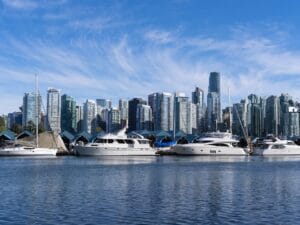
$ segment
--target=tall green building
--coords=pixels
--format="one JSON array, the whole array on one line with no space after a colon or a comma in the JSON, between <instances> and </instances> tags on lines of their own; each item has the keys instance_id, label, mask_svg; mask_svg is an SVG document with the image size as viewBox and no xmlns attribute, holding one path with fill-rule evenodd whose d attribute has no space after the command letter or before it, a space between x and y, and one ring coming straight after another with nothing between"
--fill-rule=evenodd
<instances>
[{"instance_id":1,"label":"tall green building","mask_svg":"<svg viewBox=\"0 0 300 225\"><path fill-rule=\"evenodd\" d=\"M76 126L77 128L76 119L76 103L74 99L72 97L65 94L61 96L61 130L64 131L68 131L74 133L76 132Z\"/></svg>"}]
</instances>

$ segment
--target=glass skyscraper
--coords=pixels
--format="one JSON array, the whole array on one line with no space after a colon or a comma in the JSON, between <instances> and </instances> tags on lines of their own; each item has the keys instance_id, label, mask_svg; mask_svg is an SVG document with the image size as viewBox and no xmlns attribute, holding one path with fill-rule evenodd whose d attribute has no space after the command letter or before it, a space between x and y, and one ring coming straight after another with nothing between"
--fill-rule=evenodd
<instances>
[{"instance_id":1,"label":"glass skyscraper","mask_svg":"<svg viewBox=\"0 0 300 225\"><path fill-rule=\"evenodd\" d=\"M58 134L61 130L61 103L60 94L59 90L53 88L49 88L47 94L47 117L50 129L55 132L58 132Z\"/></svg>"},{"instance_id":2,"label":"glass skyscraper","mask_svg":"<svg viewBox=\"0 0 300 225\"><path fill-rule=\"evenodd\" d=\"M64 131L68 131L73 133L77 130L76 113L76 103L74 99L72 97L65 94L61 96L61 130Z\"/></svg>"}]
</instances>

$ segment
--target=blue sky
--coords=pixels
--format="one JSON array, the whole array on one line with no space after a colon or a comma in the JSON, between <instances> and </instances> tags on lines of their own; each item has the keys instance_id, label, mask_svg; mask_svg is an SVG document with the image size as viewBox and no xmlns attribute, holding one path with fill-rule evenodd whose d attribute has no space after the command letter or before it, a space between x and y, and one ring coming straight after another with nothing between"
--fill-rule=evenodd
<instances>
[{"instance_id":1,"label":"blue sky","mask_svg":"<svg viewBox=\"0 0 300 225\"><path fill-rule=\"evenodd\" d=\"M210 71L219 71L222 76L223 107L227 101L227 89L230 88L232 101L236 102L253 92L263 96L272 94L289 93L298 101L300 96L300 1L253 0L249 1L233 0L186 0L154 1L72 0L0 0L0 114L18 110L24 93L34 90L34 73L39 75L41 93L45 96L48 86L60 89L62 94L66 93L74 97L80 105L85 99L110 98L116 104L119 98L145 97L152 92L166 91L170 92L179 91L185 92L189 97L196 85L203 88L206 94L208 83L208 75Z\"/></svg>"}]
</instances>

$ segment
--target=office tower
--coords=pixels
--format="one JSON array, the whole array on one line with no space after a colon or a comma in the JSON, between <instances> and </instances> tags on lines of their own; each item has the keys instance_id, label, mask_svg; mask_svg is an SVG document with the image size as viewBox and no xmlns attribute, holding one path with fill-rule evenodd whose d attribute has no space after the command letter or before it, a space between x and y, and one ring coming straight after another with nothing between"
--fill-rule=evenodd
<instances>
[{"instance_id":1,"label":"office tower","mask_svg":"<svg viewBox=\"0 0 300 225\"><path fill-rule=\"evenodd\" d=\"M128 126L128 101L124 99L120 99L119 102L119 106L121 125L122 128L126 126Z\"/></svg>"},{"instance_id":2,"label":"office tower","mask_svg":"<svg viewBox=\"0 0 300 225\"><path fill-rule=\"evenodd\" d=\"M83 118L83 107L81 106L76 106L76 132L79 133L83 131L84 130L83 127L84 129Z\"/></svg>"},{"instance_id":3,"label":"office tower","mask_svg":"<svg viewBox=\"0 0 300 225\"><path fill-rule=\"evenodd\" d=\"M192 92L192 103L196 105L196 118L197 128L197 132L200 133L204 132L205 128L205 112L204 95L204 91L201 89L197 87L196 87L194 92Z\"/></svg>"},{"instance_id":4,"label":"office tower","mask_svg":"<svg viewBox=\"0 0 300 225\"><path fill-rule=\"evenodd\" d=\"M84 102L83 113L83 126L84 124L83 130L91 134L95 134L96 132L96 102L92 100L86 100L85 104Z\"/></svg>"},{"instance_id":5,"label":"office tower","mask_svg":"<svg viewBox=\"0 0 300 225\"><path fill-rule=\"evenodd\" d=\"M96 103L97 105L102 107L104 109L108 109L112 108L112 104L111 100L107 99L96 99Z\"/></svg>"},{"instance_id":6,"label":"office tower","mask_svg":"<svg viewBox=\"0 0 300 225\"><path fill-rule=\"evenodd\" d=\"M148 102L149 104L152 109L152 115L153 129L156 131L162 130L166 131L170 131L173 130L173 124L174 104L174 96L170 93L163 92L161 93L155 93L148 95Z\"/></svg>"},{"instance_id":7,"label":"office tower","mask_svg":"<svg viewBox=\"0 0 300 225\"><path fill-rule=\"evenodd\" d=\"M134 98L129 101L129 109L128 114L129 112L128 118L129 116L128 125L128 131L132 131L137 130L136 126L137 110L137 106L138 104L142 104L146 105L147 104L146 101L140 98Z\"/></svg>"},{"instance_id":8,"label":"office tower","mask_svg":"<svg viewBox=\"0 0 300 225\"><path fill-rule=\"evenodd\" d=\"M222 122L221 115L221 110L220 89L220 74L216 72L211 72L210 75L209 79L209 83L207 99L207 122L208 130L211 131L215 131L219 128L217 127L218 123Z\"/></svg>"},{"instance_id":9,"label":"office tower","mask_svg":"<svg viewBox=\"0 0 300 225\"><path fill-rule=\"evenodd\" d=\"M267 134L274 134L272 135L278 136L279 132L280 120L280 109L279 98L275 96L271 96L267 98L266 103L266 110L265 125Z\"/></svg>"},{"instance_id":10,"label":"office tower","mask_svg":"<svg viewBox=\"0 0 300 225\"><path fill-rule=\"evenodd\" d=\"M253 137L260 137L262 134L262 115L261 102L260 104L261 99L256 95L254 94L252 94L248 96L247 113L247 119L248 135L252 136Z\"/></svg>"},{"instance_id":11,"label":"office tower","mask_svg":"<svg viewBox=\"0 0 300 225\"><path fill-rule=\"evenodd\" d=\"M137 106L137 112L136 125L136 129L139 130L152 130L152 110L150 106L149 105L139 104Z\"/></svg>"},{"instance_id":12,"label":"office tower","mask_svg":"<svg viewBox=\"0 0 300 225\"><path fill-rule=\"evenodd\" d=\"M241 100L240 103L237 103L233 104L232 114L233 114L232 130L233 134L238 135L242 137L244 136L243 130L243 128L246 133L247 131L247 104L246 100ZM248 133L244 134L247 135L247 134Z\"/></svg>"},{"instance_id":13,"label":"office tower","mask_svg":"<svg viewBox=\"0 0 300 225\"><path fill-rule=\"evenodd\" d=\"M50 130L54 131L59 133L61 130L61 126L60 128L61 122L61 103L60 94L59 90L53 88L49 88L47 94L47 117Z\"/></svg>"},{"instance_id":14,"label":"office tower","mask_svg":"<svg viewBox=\"0 0 300 225\"><path fill-rule=\"evenodd\" d=\"M294 137L299 137L300 135L300 109L296 107L292 106L291 105L288 109L288 126L287 124L288 130L287 137L291 138Z\"/></svg>"},{"instance_id":15,"label":"office tower","mask_svg":"<svg viewBox=\"0 0 300 225\"><path fill-rule=\"evenodd\" d=\"M105 130L109 133L115 132L119 131L121 127L120 126L120 113L119 109L115 108L111 108L109 109L105 109L109 112L108 113L107 130Z\"/></svg>"},{"instance_id":16,"label":"office tower","mask_svg":"<svg viewBox=\"0 0 300 225\"><path fill-rule=\"evenodd\" d=\"M290 106L293 106L293 102L291 97L287 94L281 94L280 98L279 96L280 108L280 120L279 135L287 137L289 134L289 118L290 114L289 109Z\"/></svg>"},{"instance_id":17,"label":"office tower","mask_svg":"<svg viewBox=\"0 0 300 225\"><path fill-rule=\"evenodd\" d=\"M183 93L176 93L175 100L175 127L176 131L179 131L180 130L188 134L192 133L191 128L191 119L190 115L191 107L189 100L188 96L187 98Z\"/></svg>"},{"instance_id":18,"label":"office tower","mask_svg":"<svg viewBox=\"0 0 300 225\"><path fill-rule=\"evenodd\" d=\"M36 94L34 93L25 93L23 98L22 115L22 125L23 129L27 129L31 131L33 131L36 125L36 119L38 115L39 119L39 124L41 120L41 100L42 102L41 96L39 93L37 96L37 110L36 107Z\"/></svg>"},{"instance_id":19,"label":"office tower","mask_svg":"<svg viewBox=\"0 0 300 225\"><path fill-rule=\"evenodd\" d=\"M61 130L64 131L68 131L74 133L76 132L77 128L76 109L76 103L74 99L72 97L65 94L61 96Z\"/></svg>"}]
</instances>

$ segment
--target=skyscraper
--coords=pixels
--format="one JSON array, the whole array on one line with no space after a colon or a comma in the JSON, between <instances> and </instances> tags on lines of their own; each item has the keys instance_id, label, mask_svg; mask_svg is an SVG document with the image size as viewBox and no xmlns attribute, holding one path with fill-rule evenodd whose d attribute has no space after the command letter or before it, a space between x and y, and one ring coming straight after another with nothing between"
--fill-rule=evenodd
<instances>
[{"instance_id":1,"label":"skyscraper","mask_svg":"<svg viewBox=\"0 0 300 225\"><path fill-rule=\"evenodd\" d=\"M128 101L124 99L120 99L119 102L120 119L121 126L122 128L128 125Z\"/></svg>"},{"instance_id":2,"label":"skyscraper","mask_svg":"<svg viewBox=\"0 0 300 225\"><path fill-rule=\"evenodd\" d=\"M34 93L25 93L23 98L22 115L22 126L23 128L27 128L28 126L32 127L29 129L32 129L36 124L36 117L38 116L39 118L39 124L41 120L41 99L42 101L40 94L38 94L37 99L37 111L36 108L36 94ZM36 114L36 110L38 113L38 115L37 116Z\"/></svg>"},{"instance_id":3,"label":"skyscraper","mask_svg":"<svg viewBox=\"0 0 300 225\"><path fill-rule=\"evenodd\" d=\"M50 130L54 131L59 133L61 130L61 126L60 128L61 122L61 103L60 94L59 90L53 88L49 88L47 94L47 117L49 125Z\"/></svg>"},{"instance_id":4,"label":"skyscraper","mask_svg":"<svg viewBox=\"0 0 300 225\"><path fill-rule=\"evenodd\" d=\"M84 115L83 111L83 107L81 106L76 106L76 132L78 132L78 133L83 131L84 130L83 127L84 129L83 118L84 120L83 113Z\"/></svg>"},{"instance_id":5,"label":"skyscraper","mask_svg":"<svg viewBox=\"0 0 300 225\"><path fill-rule=\"evenodd\" d=\"M140 104L147 104L146 101L140 98L134 98L129 101L129 116L128 127L128 131L133 131L137 129L136 126L137 110L137 105Z\"/></svg>"},{"instance_id":6,"label":"skyscraper","mask_svg":"<svg viewBox=\"0 0 300 225\"><path fill-rule=\"evenodd\" d=\"M62 131L68 131L73 133L77 130L76 111L76 103L74 99L72 97L65 94L61 96L61 127Z\"/></svg>"},{"instance_id":7,"label":"skyscraper","mask_svg":"<svg viewBox=\"0 0 300 225\"><path fill-rule=\"evenodd\" d=\"M96 131L96 102L92 100L86 100L85 104L84 102L83 117L83 125L84 131L89 132L87 133L94 134Z\"/></svg>"},{"instance_id":8,"label":"skyscraper","mask_svg":"<svg viewBox=\"0 0 300 225\"><path fill-rule=\"evenodd\" d=\"M108 113L107 125L106 129L107 128L106 132L113 133L111 132L116 132L121 129L120 124L120 113L119 109L115 108L109 108L111 109L107 109Z\"/></svg>"},{"instance_id":9,"label":"skyscraper","mask_svg":"<svg viewBox=\"0 0 300 225\"><path fill-rule=\"evenodd\" d=\"M207 99L207 120L208 130L211 131L215 131L218 129L217 124L221 122L222 122L221 111L220 89L220 74L217 72L211 72L210 75L209 79L209 83Z\"/></svg>"},{"instance_id":10,"label":"skyscraper","mask_svg":"<svg viewBox=\"0 0 300 225\"><path fill-rule=\"evenodd\" d=\"M177 93L175 97L175 127L176 131L180 130L188 134L192 133L191 130L191 112L191 106L189 100L188 96L187 98L183 93Z\"/></svg>"},{"instance_id":11,"label":"skyscraper","mask_svg":"<svg viewBox=\"0 0 300 225\"><path fill-rule=\"evenodd\" d=\"M196 87L194 92L192 92L192 103L196 105L196 114L195 112L196 117L197 129L198 133L200 133L204 131L205 127L205 112L204 95L204 91L198 87Z\"/></svg>"},{"instance_id":12,"label":"skyscraper","mask_svg":"<svg viewBox=\"0 0 300 225\"><path fill-rule=\"evenodd\" d=\"M267 134L272 134L276 136L278 136L280 123L280 109L279 98L275 96L271 96L267 98L266 103L266 110L265 125Z\"/></svg>"},{"instance_id":13,"label":"skyscraper","mask_svg":"<svg viewBox=\"0 0 300 225\"><path fill-rule=\"evenodd\" d=\"M137 106L137 111L136 128L138 130L152 130L152 110L150 106L149 105L139 104Z\"/></svg>"},{"instance_id":14,"label":"skyscraper","mask_svg":"<svg viewBox=\"0 0 300 225\"><path fill-rule=\"evenodd\" d=\"M149 95L148 98L148 102L152 110L153 120L152 118L153 125L153 129L156 131L162 130L169 131L173 130L173 123L174 103L174 96L170 93L164 92L160 92L162 93L154 93Z\"/></svg>"},{"instance_id":15,"label":"skyscraper","mask_svg":"<svg viewBox=\"0 0 300 225\"><path fill-rule=\"evenodd\" d=\"M112 108L112 104L111 100L107 99L96 99L96 103L97 105L102 107L103 109L105 108L109 109Z\"/></svg>"}]
</instances>

